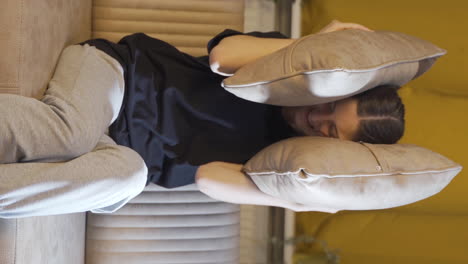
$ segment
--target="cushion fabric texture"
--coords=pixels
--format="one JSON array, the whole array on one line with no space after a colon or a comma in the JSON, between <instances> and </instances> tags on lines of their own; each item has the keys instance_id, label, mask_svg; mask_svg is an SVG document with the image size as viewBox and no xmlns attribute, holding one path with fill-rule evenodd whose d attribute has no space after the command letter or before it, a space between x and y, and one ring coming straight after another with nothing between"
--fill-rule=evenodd
<instances>
[{"instance_id":1,"label":"cushion fabric texture","mask_svg":"<svg viewBox=\"0 0 468 264\"><path fill-rule=\"evenodd\" d=\"M427 71L439 56L445 55L446 51L424 40L403 33L383 31L368 31L349 29L329 33L309 35L299 39L286 47L246 65L241 68L232 76L224 80L222 85L228 91L241 98L255 102L286 106L312 105L334 101L354 95L380 85L394 85L401 86Z\"/></svg>"},{"instance_id":2,"label":"cushion fabric texture","mask_svg":"<svg viewBox=\"0 0 468 264\"><path fill-rule=\"evenodd\" d=\"M424 199L441 191L456 175L461 170L461 166L442 156L424 148L408 144L397 144L385 145L361 143L321 137L297 137L278 142L264 149L247 162L244 167L244 172L248 174L261 191L272 196L319 208L326 208L330 211L347 210L361 210L389 208L404 205Z\"/></svg>"},{"instance_id":3,"label":"cushion fabric texture","mask_svg":"<svg viewBox=\"0 0 468 264\"><path fill-rule=\"evenodd\" d=\"M90 38L91 19L92 15L91 0L76 1L72 0L56 1L18 0L6 0L1 2L0 17L0 93L12 93L41 98L53 74L58 59L64 47Z\"/></svg>"}]
</instances>

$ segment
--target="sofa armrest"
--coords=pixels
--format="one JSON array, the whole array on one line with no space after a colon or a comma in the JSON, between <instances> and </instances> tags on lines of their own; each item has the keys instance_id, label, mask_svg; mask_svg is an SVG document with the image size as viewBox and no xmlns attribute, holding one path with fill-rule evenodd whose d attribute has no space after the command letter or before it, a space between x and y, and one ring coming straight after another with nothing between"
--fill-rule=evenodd
<instances>
[{"instance_id":1,"label":"sofa armrest","mask_svg":"<svg viewBox=\"0 0 468 264\"><path fill-rule=\"evenodd\" d=\"M85 236L85 213L52 216L35 217L16 219L0 219L0 263L5 264L61 264L65 263L70 264L84 264Z\"/></svg>"},{"instance_id":2,"label":"sofa armrest","mask_svg":"<svg viewBox=\"0 0 468 264\"><path fill-rule=\"evenodd\" d=\"M67 45L88 39L91 35L91 0L62 0L58 1L40 0L4 0L0 9L0 93L13 93L28 96L40 97L46 88L54 70L56 62L63 48ZM24 218L20 219L0 219L0 264L56 264L67 263L84 264L85 228L85 213L66 215Z\"/></svg>"},{"instance_id":3,"label":"sofa armrest","mask_svg":"<svg viewBox=\"0 0 468 264\"><path fill-rule=\"evenodd\" d=\"M54 70L55 64L62 49L67 45L89 39L91 35L91 0L82 0L78 1L72 0L51 1L43 0L4 0L0 12L0 73L0 93L14 93L29 96L40 97L46 88Z\"/></svg>"}]
</instances>

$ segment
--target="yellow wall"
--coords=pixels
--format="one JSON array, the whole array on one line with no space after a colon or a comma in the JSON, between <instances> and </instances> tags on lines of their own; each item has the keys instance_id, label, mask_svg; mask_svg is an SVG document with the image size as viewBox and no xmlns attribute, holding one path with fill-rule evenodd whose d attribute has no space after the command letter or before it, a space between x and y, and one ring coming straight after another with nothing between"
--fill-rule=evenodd
<instances>
[{"instance_id":1,"label":"yellow wall","mask_svg":"<svg viewBox=\"0 0 468 264\"><path fill-rule=\"evenodd\" d=\"M356 22L367 26L373 29L397 31L413 35L430 41L449 51L447 55L437 63L430 73L413 82L412 85L426 87L444 92L447 90L468 95L468 74L462 74L468 67L467 53L468 43L468 1L463 0L344 0L304 0L303 23L303 34L315 32L334 18L346 22Z\"/></svg>"},{"instance_id":2,"label":"yellow wall","mask_svg":"<svg viewBox=\"0 0 468 264\"><path fill-rule=\"evenodd\" d=\"M356 22L377 30L397 31L420 37L448 50L448 54L438 60L432 69L400 90L400 94L406 106L406 132L401 142L420 145L442 154L461 164L465 169L439 194L420 202L394 209L356 212L343 212L333 215L322 213L301 213L297 215L297 226L298 234L306 234L327 242L330 249L340 249L341 263L468 263L468 101L468 1L464 0L328 0L303 0L303 35L315 32L334 19L346 22ZM316 246L299 246L298 253L307 254L320 248Z\"/></svg>"}]
</instances>

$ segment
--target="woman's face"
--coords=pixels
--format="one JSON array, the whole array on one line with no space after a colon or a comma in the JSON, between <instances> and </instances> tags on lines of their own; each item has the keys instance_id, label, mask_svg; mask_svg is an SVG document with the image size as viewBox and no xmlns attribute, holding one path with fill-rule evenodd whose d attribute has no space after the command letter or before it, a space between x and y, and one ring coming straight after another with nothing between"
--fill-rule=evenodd
<instances>
[{"instance_id":1,"label":"woman's face","mask_svg":"<svg viewBox=\"0 0 468 264\"><path fill-rule=\"evenodd\" d=\"M297 132L302 135L332 137L347 140L352 140L357 132L359 125L359 118L357 114L357 101L354 99L345 99L339 101L311 106L287 107L282 107L282 115L286 122Z\"/></svg>"}]
</instances>

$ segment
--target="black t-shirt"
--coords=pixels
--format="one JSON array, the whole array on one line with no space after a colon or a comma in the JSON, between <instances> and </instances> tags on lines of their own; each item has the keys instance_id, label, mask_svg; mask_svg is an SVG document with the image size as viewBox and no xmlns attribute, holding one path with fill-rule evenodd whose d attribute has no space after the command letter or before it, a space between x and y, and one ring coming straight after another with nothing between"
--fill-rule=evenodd
<instances>
[{"instance_id":1,"label":"black t-shirt","mask_svg":"<svg viewBox=\"0 0 468 264\"><path fill-rule=\"evenodd\" d=\"M119 116L109 129L110 135L118 144L130 147L141 155L149 170L148 181L166 187L171 188L194 183L197 166L213 161L222 161L238 163L244 163L261 149L290 135L291 131L282 119L279 107L250 102L239 98L224 90L220 85L224 77L214 73L210 69L207 56L195 57L185 54L166 42L153 38L141 33L137 33L125 37L116 44L102 39L95 39L84 42L105 52L120 62L124 70L125 86L124 100ZM225 37L243 33L231 30L225 30L207 43L209 51ZM274 32L267 33L254 32L246 34L261 37L285 38L281 34Z\"/></svg>"}]
</instances>

